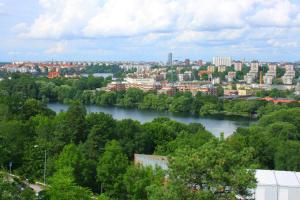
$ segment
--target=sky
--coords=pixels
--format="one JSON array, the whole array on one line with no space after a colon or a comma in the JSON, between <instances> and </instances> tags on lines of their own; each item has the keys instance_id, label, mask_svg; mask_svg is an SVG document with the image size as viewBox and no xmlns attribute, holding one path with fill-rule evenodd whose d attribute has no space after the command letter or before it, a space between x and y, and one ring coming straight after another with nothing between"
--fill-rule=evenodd
<instances>
[{"instance_id":1,"label":"sky","mask_svg":"<svg viewBox=\"0 0 300 200\"><path fill-rule=\"evenodd\" d=\"M230 56L234 59L243 59L250 60L257 59L263 61L300 61L300 0L0 0L0 61L11 61L28 60L34 61L53 60L83 60L98 61L103 60L166 61L168 52L173 52L174 59L182 60L186 58L193 60L203 59L209 61L215 56Z\"/></svg>"}]
</instances>

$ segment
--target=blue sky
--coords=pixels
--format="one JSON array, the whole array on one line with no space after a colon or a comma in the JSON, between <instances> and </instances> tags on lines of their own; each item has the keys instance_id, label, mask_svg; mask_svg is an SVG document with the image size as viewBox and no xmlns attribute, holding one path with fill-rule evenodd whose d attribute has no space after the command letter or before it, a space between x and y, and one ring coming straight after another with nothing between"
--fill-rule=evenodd
<instances>
[{"instance_id":1,"label":"blue sky","mask_svg":"<svg viewBox=\"0 0 300 200\"><path fill-rule=\"evenodd\" d=\"M168 52L173 52L175 60L189 58L193 60L200 59L211 60L213 56L230 56L236 59L244 59L248 60L257 59L264 61L300 61L300 0L0 0L0 61L27 60L127 60L166 61Z\"/></svg>"}]
</instances>

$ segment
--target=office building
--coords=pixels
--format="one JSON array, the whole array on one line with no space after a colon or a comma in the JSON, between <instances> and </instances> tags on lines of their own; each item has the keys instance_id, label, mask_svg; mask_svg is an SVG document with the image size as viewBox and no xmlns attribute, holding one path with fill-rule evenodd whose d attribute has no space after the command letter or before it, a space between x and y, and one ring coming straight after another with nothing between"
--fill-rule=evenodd
<instances>
[{"instance_id":1,"label":"office building","mask_svg":"<svg viewBox=\"0 0 300 200\"><path fill-rule=\"evenodd\" d=\"M173 60L171 51L168 55L167 65L170 66L174 65L173 64Z\"/></svg>"}]
</instances>

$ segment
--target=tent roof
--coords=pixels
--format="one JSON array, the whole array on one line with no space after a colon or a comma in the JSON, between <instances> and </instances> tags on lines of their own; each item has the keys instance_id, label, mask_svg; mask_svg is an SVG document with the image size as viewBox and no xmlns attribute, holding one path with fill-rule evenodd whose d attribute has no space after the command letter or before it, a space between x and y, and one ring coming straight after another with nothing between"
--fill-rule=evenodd
<instances>
[{"instance_id":1,"label":"tent roof","mask_svg":"<svg viewBox=\"0 0 300 200\"><path fill-rule=\"evenodd\" d=\"M256 170L256 173L257 185L272 186L295 187L300 187L300 172L285 171L267 170Z\"/></svg>"}]
</instances>

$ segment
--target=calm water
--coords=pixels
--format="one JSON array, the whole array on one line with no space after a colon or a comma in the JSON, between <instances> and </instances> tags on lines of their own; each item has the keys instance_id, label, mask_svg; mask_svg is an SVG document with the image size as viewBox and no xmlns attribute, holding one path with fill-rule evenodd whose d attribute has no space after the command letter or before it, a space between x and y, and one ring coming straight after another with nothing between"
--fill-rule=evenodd
<instances>
[{"instance_id":1,"label":"calm water","mask_svg":"<svg viewBox=\"0 0 300 200\"><path fill-rule=\"evenodd\" d=\"M114 118L118 120L132 118L131 119L140 121L142 123L149 122L158 117L167 117L173 120L184 123L200 123L204 125L206 129L212 133L217 136L223 131L226 137L230 135L239 127L246 127L255 122L244 119L234 119L211 117L198 117L190 115L177 115L167 112L146 111L135 109L127 109L115 107L105 107L90 105L91 106L86 106L87 112L101 112L109 114ZM48 107L56 112L66 111L69 106L64 104L55 103L53 104L48 104Z\"/></svg>"},{"instance_id":2,"label":"calm water","mask_svg":"<svg viewBox=\"0 0 300 200\"><path fill-rule=\"evenodd\" d=\"M101 77L106 78L110 76L112 77L114 75L111 73L93 73L95 74L91 74L95 77ZM85 73L81 74L83 77L87 77L90 75L88 74Z\"/></svg>"}]
</instances>

